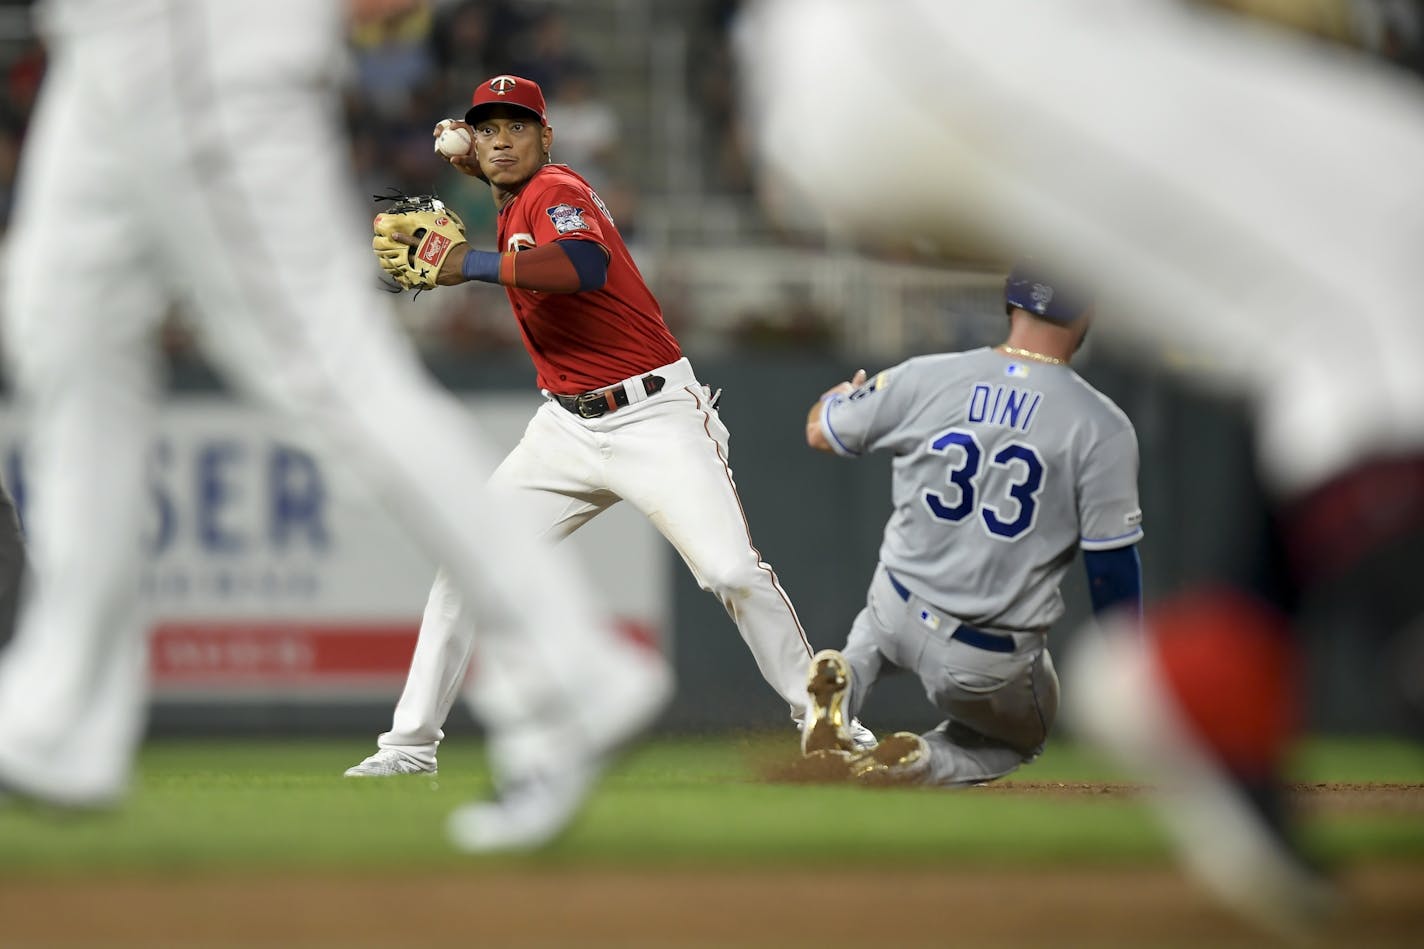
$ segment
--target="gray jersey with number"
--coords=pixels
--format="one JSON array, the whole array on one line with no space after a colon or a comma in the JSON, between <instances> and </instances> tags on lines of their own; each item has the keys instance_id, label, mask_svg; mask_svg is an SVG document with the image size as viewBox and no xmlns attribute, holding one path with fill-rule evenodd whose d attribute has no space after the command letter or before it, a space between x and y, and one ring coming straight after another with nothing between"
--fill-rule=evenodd
<instances>
[{"instance_id":1,"label":"gray jersey with number","mask_svg":"<svg viewBox=\"0 0 1424 949\"><path fill-rule=\"evenodd\" d=\"M834 450L848 456L882 449L893 452L893 513L885 527L880 560L906 588L966 623L990 629L1045 630L1064 612L1059 586L1077 548L1102 551L1132 544L1142 538L1136 435L1126 415L1067 366L1015 358L987 349L917 357L878 374L853 393L825 400L820 421Z\"/></svg>"}]
</instances>

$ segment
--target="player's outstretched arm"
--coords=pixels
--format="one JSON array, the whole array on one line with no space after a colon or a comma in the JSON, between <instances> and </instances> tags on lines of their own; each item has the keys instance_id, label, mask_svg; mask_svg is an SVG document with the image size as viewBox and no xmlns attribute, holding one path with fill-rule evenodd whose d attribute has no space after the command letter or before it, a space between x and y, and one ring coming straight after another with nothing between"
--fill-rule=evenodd
<instances>
[{"instance_id":1,"label":"player's outstretched arm","mask_svg":"<svg viewBox=\"0 0 1424 949\"><path fill-rule=\"evenodd\" d=\"M856 371L851 380L841 382L824 392L818 400L809 408L806 419L805 431L807 443L813 449L828 452L834 451L821 425L821 416L823 405L826 399L851 392L863 385L868 375L864 369Z\"/></svg>"},{"instance_id":2,"label":"player's outstretched arm","mask_svg":"<svg viewBox=\"0 0 1424 949\"><path fill-rule=\"evenodd\" d=\"M591 241L567 240L515 252L499 253L472 249L464 241L452 247L441 263L435 283L440 286L451 286L470 281L478 281L543 292L570 293L600 289L607 280L608 256L603 247ZM399 232L390 234L391 240L409 247L418 247L421 241L414 236Z\"/></svg>"},{"instance_id":3,"label":"player's outstretched arm","mask_svg":"<svg viewBox=\"0 0 1424 949\"><path fill-rule=\"evenodd\" d=\"M455 283L472 280L543 292L574 293L600 289L605 285L608 275L609 254L602 245L590 240L565 239L515 252L498 253L466 249L458 268L458 276L451 274L451 282Z\"/></svg>"}]
</instances>

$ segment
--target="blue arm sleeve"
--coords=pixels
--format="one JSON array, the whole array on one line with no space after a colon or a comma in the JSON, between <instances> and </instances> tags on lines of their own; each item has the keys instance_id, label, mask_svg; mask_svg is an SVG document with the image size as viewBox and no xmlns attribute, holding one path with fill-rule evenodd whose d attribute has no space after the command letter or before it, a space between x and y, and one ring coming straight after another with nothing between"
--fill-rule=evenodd
<instances>
[{"instance_id":1,"label":"blue arm sleeve","mask_svg":"<svg viewBox=\"0 0 1424 949\"><path fill-rule=\"evenodd\" d=\"M499 284L500 257L499 253L471 249L467 252L462 264L462 274L468 280Z\"/></svg>"},{"instance_id":2,"label":"blue arm sleeve","mask_svg":"<svg viewBox=\"0 0 1424 949\"><path fill-rule=\"evenodd\" d=\"M569 257L578 275L580 283L579 290L584 291L600 289L606 282L608 269L608 257L603 247L592 241L567 239L555 242Z\"/></svg>"},{"instance_id":3,"label":"blue arm sleeve","mask_svg":"<svg viewBox=\"0 0 1424 949\"><path fill-rule=\"evenodd\" d=\"M1121 606L1129 607L1138 619L1142 613L1142 589L1141 566L1137 546L1133 545L1101 551L1084 551L1084 563L1088 577L1090 597L1095 615L1100 615L1106 610Z\"/></svg>"}]
</instances>

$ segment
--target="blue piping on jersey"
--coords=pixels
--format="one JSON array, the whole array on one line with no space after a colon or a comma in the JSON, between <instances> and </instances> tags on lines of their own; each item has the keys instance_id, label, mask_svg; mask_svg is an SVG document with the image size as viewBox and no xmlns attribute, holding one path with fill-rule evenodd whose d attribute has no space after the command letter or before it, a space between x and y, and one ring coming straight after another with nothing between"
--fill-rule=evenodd
<instances>
[{"instance_id":1,"label":"blue piping on jersey","mask_svg":"<svg viewBox=\"0 0 1424 949\"><path fill-rule=\"evenodd\" d=\"M1080 544L1095 544L1110 543L1116 541L1134 537L1140 537L1143 532L1140 527L1127 533L1106 538L1080 538Z\"/></svg>"},{"instance_id":2,"label":"blue piping on jersey","mask_svg":"<svg viewBox=\"0 0 1424 949\"><path fill-rule=\"evenodd\" d=\"M837 453L847 456L859 456L860 453L849 448L838 436L834 431L830 423L829 416L830 407L840 401L839 396L824 399L821 415L821 422L823 430L830 438Z\"/></svg>"}]
</instances>

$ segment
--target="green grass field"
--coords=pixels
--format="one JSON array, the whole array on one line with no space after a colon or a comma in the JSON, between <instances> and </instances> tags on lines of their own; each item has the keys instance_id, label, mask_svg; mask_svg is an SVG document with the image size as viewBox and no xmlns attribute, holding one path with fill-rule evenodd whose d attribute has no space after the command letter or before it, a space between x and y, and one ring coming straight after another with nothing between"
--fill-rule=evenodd
<instances>
[{"instance_id":1,"label":"green grass field","mask_svg":"<svg viewBox=\"0 0 1424 949\"><path fill-rule=\"evenodd\" d=\"M780 733L649 741L612 770L572 832L547 851L532 856L474 859L452 852L442 831L449 810L490 790L479 745L465 736L446 741L439 778L345 780L340 773L371 750L370 740L154 741L141 754L139 781L124 806L108 814L74 815L23 806L0 807L0 947L60 947L331 947L464 945L553 949L756 949L1052 945L1054 949L1248 947L1271 944L1189 882L1172 860L1135 787L1089 754L1062 741L1014 779L981 789L874 789L767 779L798 753L794 740ZM1325 944L1384 949L1417 945L1424 915L1424 752L1393 741L1312 741L1301 752L1295 777L1339 787L1304 790L1312 849L1337 867L1348 911L1313 931Z\"/></svg>"},{"instance_id":2,"label":"green grass field","mask_svg":"<svg viewBox=\"0 0 1424 949\"><path fill-rule=\"evenodd\" d=\"M1121 782L1122 778L1090 754L1063 742L1004 784L1031 783L1035 791L902 789L772 783L763 779L767 766L796 747L780 734L652 741L616 765L573 831L547 852L525 862L635 866L777 864L840 856L888 866L999 862L1022 864L1160 861L1164 846L1140 801L1125 793L1055 793L1048 783ZM456 738L442 749L440 776L361 781L341 779L341 771L369 751L369 740L152 742L142 753L139 782L125 807L110 815L76 816L18 807L0 809L0 876L221 872L276 868L352 872L464 866L472 862L448 849L441 826L450 809L489 790L480 750L470 738ZM1311 844L1326 857L1424 861L1424 807L1417 791L1402 791L1407 806L1321 808L1309 823ZM1295 776L1304 782L1424 784L1424 751L1391 741L1317 740L1302 749Z\"/></svg>"}]
</instances>

